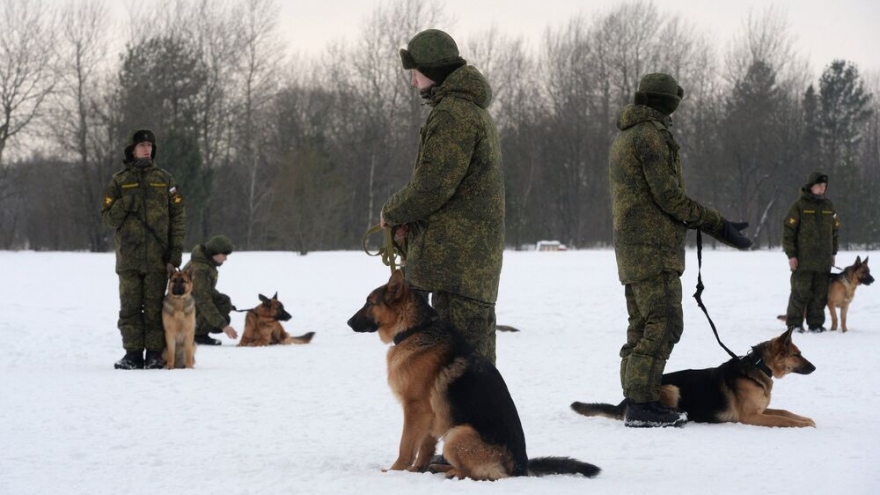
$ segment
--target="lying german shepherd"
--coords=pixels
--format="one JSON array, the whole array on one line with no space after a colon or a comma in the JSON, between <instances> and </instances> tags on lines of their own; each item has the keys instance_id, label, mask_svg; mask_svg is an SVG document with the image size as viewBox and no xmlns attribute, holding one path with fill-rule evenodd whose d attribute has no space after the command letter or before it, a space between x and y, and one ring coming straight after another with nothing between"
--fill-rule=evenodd
<instances>
[{"instance_id":1,"label":"lying german shepherd","mask_svg":"<svg viewBox=\"0 0 880 495\"><path fill-rule=\"evenodd\" d=\"M791 339L793 329L789 329L780 336L757 345L745 357L731 359L719 367L696 370L689 369L663 375L660 401L664 406L687 412L689 421L712 423L735 422L761 426L798 427L815 426L815 422L809 418L797 415L786 410L769 408L774 377L781 378L789 373L810 374L815 370L815 366L805 359ZM625 400L617 405L574 402L570 405L574 411L587 416L602 416L614 419L624 419L626 404Z\"/></svg>"},{"instance_id":2,"label":"lying german shepherd","mask_svg":"<svg viewBox=\"0 0 880 495\"><path fill-rule=\"evenodd\" d=\"M300 336L292 336L286 332L280 322L290 320L292 316L285 310L283 305L277 298L277 293L270 299L259 293L261 304L247 311L244 331L238 346L258 346L300 344L308 344L312 339L315 333L309 332Z\"/></svg>"},{"instance_id":3,"label":"lying german shepherd","mask_svg":"<svg viewBox=\"0 0 880 495\"><path fill-rule=\"evenodd\" d=\"M854 264L845 268L841 273L832 274L830 279L827 304L832 320L831 331L837 330L838 320L836 308L840 308L841 332L848 331L846 320L849 306L853 299L857 287L863 284L867 286L873 283L874 279L870 274L870 270L868 266L868 256L863 262L858 255Z\"/></svg>"},{"instance_id":4,"label":"lying german shepherd","mask_svg":"<svg viewBox=\"0 0 880 495\"><path fill-rule=\"evenodd\" d=\"M195 350L194 335L196 322L195 301L192 295L193 281L192 271L188 269L183 271L175 270L169 272L169 278L166 295L163 302L162 318L166 345L163 355L167 369L182 368L193 368Z\"/></svg>"},{"instance_id":5,"label":"lying german shepherd","mask_svg":"<svg viewBox=\"0 0 880 495\"><path fill-rule=\"evenodd\" d=\"M355 332L377 332L382 342L395 344L388 350L388 383L404 408L404 422L398 458L389 469L416 471L444 471L447 477L470 478L477 480L492 480L512 476L555 474L579 474L593 478L601 469L591 464L564 457L527 458L524 434L516 407L498 370L471 347L451 324L441 319L424 298L413 291L399 270L394 272L388 283L372 291L363 307L349 319L348 324ZM439 438L444 440L443 454L450 466L430 465Z\"/></svg>"}]
</instances>

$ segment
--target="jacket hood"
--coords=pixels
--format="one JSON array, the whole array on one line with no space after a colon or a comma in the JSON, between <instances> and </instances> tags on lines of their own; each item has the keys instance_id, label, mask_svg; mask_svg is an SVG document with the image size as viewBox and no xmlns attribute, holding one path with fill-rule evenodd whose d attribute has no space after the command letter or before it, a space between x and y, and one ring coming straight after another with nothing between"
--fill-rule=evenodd
<instances>
[{"instance_id":1,"label":"jacket hood","mask_svg":"<svg viewBox=\"0 0 880 495\"><path fill-rule=\"evenodd\" d=\"M475 67L468 65L460 68L451 73L442 84L433 88L431 98L428 103L432 106L438 104L445 96L452 96L470 101L482 108L488 108L492 100L492 91L487 80Z\"/></svg>"},{"instance_id":2,"label":"jacket hood","mask_svg":"<svg viewBox=\"0 0 880 495\"><path fill-rule=\"evenodd\" d=\"M204 245L200 244L194 247L191 253L190 261L196 263L201 263L216 267L217 266L214 262L211 256L208 255Z\"/></svg>"},{"instance_id":3,"label":"jacket hood","mask_svg":"<svg viewBox=\"0 0 880 495\"><path fill-rule=\"evenodd\" d=\"M655 120L663 123L669 127L673 124L670 117L657 110L644 105L631 104L624 107L618 116L617 127L622 131L634 126L642 122Z\"/></svg>"}]
</instances>

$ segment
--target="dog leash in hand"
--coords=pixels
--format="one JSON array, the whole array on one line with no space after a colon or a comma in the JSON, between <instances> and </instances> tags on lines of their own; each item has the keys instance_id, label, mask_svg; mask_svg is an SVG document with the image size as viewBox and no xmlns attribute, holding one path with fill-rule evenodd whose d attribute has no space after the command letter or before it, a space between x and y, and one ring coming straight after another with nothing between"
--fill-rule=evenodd
<instances>
[{"instance_id":1,"label":"dog leash in hand","mask_svg":"<svg viewBox=\"0 0 880 495\"><path fill-rule=\"evenodd\" d=\"M697 230L696 236L697 242L698 270L698 274L697 291L693 296L706 316L718 343L732 358L738 359L739 357L723 344L719 337L717 329L706 308L701 298L701 295L704 289L701 277L702 255L702 240L701 231Z\"/></svg>"},{"instance_id":2,"label":"dog leash in hand","mask_svg":"<svg viewBox=\"0 0 880 495\"><path fill-rule=\"evenodd\" d=\"M398 266L396 258L402 254L393 240L392 227L382 228L380 224L376 224L366 231L362 238L362 246L366 254L370 256L380 256L384 264L390 267L392 274L397 270ZM381 230L384 230L384 246L380 248L374 253L370 252L367 246L368 238Z\"/></svg>"}]
</instances>

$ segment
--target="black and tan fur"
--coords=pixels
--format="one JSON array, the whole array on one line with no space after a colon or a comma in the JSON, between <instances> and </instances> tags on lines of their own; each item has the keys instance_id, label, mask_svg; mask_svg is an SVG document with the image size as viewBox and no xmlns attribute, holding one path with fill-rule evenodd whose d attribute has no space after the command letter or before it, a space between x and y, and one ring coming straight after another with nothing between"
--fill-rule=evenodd
<instances>
[{"instance_id":1,"label":"black and tan fur","mask_svg":"<svg viewBox=\"0 0 880 495\"><path fill-rule=\"evenodd\" d=\"M784 427L816 427L813 420L782 409L769 409L774 378L781 378L789 373L810 374L816 369L803 355L791 339L793 329L789 329L780 336L754 346L749 354L744 357L731 359L719 367L696 370L689 369L663 375L660 401L664 406L687 412L689 421L712 423L737 422L750 425ZM576 412L588 416L602 416L623 420L626 406L626 400L617 405L574 402L570 405Z\"/></svg>"},{"instance_id":2,"label":"black and tan fur","mask_svg":"<svg viewBox=\"0 0 880 495\"><path fill-rule=\"evenodd\" d=\"M837 330L838 324L837 308L840 308L840 328L842 332L847 332L847 315L849 306L854 297L856 289L859 285L870 285L874 280L870 273L867 256L863 262L858 255L854 264L845 268L841 273L831 275L828 294L827 306L832 319L831 330Z\"/></svg>"},{"instance_id":3,"label":"black and tan fur","mask_svg":"<svg viewBox=\"0 0 880 495\"><path fill-rule=\"evenodd\" d=\"M238 346L258 346L300 344L308 344L314 336L314 332L309 332L300 336L292 336L286 332L280 322L290 320L291 316L284 308L283 304L278 300L277 293L270 299L259 293L261 304L247 311L244 330Z\"/></svg>"},{"instance_id":4,"label":"black and tan fur","mask_svg":"<svg viewBox=\"0 0 880 495\"><path fill-rule=\"evenodd\" d=\"M387 355L389 385L403 406L404 420L398 455L390 470L444 471L447 477L493 480L511 476L554 474L580 474L590 477L597 475L600 469L594 465L563 457L527 458L524 434L517 410L502 377L494 365L474 350L451 324L441 319L424 298L412 290L399 270L394 272L389 282L373 291L362 308L349 319L348 324L355 332L377 332L383 342L393 344ZM439 438L444 440L443 454L450 466L430 465Z\"/></svg>"},{"instance_id":5,"label":"black and tan fur","mask_svg":"<svg viewBox=\"0 0 880 495\"><path fill-rule=\"evenodd\" d=\"M163 356L167 369L182 368L193 368L195 363L194 357L196 346L194 342L194 335L196 323L196 310L195 301L192 295L193 281L193 274L189 269L181 271L175 270L169 272L169 278L166 295L163 302L162 317L166 346Z\"/></svg>"}]
</instances>

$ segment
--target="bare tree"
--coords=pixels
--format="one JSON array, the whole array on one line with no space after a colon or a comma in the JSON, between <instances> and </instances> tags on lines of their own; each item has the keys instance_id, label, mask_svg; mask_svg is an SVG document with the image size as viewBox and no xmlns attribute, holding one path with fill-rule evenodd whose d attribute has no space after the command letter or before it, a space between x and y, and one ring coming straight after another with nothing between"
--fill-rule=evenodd
<instances>
[{"instance_id":1,"label":"bare tree","mask_svg":"<svg viewBox=\"0 0 880 495\"><path fill-rule=\"evenodd\" d=\"M274 0L243 0L237 10L242 25L236 45L242 55L238 61L237 71L242 87L240 106L237 116L239 125L237 131L238 160L246 172L244 185L247 199L247 228L245 245L249 250L256 234L255 230L261 211L271 199L271 181L265 179L267 159L261 151L264 147L263 133L260 128L260 120L267 104L277 91L278 73L283 52L277 33L278 6Z\"/></svg>"},{"instance_id":2,"label":"bare tree","mask_svg":"<svg viewBox=\"0 0 880 495\"><path fill-rule=\"evenodd\" d=\"M0 166L3 162L3 155L10 141L22 132L42 114L44 102L54 89L57 80L53 65L53 51L55 32L52 25L54 13L39 0L2 0L0 20Z\"/></svg>"},{"instance_id":3,"label":"bare tree","mask_svg":"<svg viewBox=\"0 0 880 495\"><path fill-rule=\"evenodd\" d=\"M104 64L108 21L104 2L100 0L78 0L68 4L62 9L55 47L58 61L59 77L53 108L53 117L50 129L56 141L65 151L62 156L72 155L78 157L73 164L79 173L66 175L72 182L62 189L71 193L72 215L88 239L90 249L94 251L106 250L104 229L96 212L101 198L101 193L110 173L102 164L106 163L95 156L96 140L100 138L100 129L95 129L98 125L96 107L99 103L100 73Z\"/></svg>"}]
</instances>

